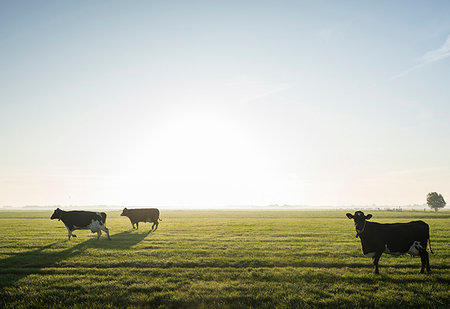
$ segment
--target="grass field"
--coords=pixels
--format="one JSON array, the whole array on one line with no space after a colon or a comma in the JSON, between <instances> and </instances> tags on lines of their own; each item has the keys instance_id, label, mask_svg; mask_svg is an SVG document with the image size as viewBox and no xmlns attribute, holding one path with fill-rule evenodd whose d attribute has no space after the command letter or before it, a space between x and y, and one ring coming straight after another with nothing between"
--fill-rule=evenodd
<instances>
[{"instance_id":1,"label":"grass field","mask_svg":"<svg viewBox=\"0 0 450 309\"><path fill-rule=\"evenodd\" d=\"M430 225L432 246L435 253L430 255L431 274L419 274L420 258L383 255L380 261L380 275L373 275L372 260L362 256L359 239L355 238L353 222L345 217L346 211L161 211L162 220L157 231L149 234L150 224L141 224L139 231L132 230L128 219L119 216L119 212L109 211L107 222L112 238L109 242L104 234L99 240L87 230L77 231L77 238L67 241L67 231L62 222L48 220L53 211L0 211L0 307L10 308L31 307L152 307L184 308L197 307L256 307L264 308L317 307L449 307L450 300L450 212L393 212L371 211L375 222L407 222L413 219L422 219Z\"/></svg>"}]
</instances>

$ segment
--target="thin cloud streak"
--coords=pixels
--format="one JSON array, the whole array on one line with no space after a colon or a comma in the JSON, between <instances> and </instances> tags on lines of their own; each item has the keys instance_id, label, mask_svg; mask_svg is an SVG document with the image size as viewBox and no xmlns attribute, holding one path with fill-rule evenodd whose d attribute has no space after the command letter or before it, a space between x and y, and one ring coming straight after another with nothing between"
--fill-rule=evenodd
<instances>
[{"instance_id":1,"label":"thin cloud streak","mask_svg":"<svg viewBox=\"0 0 450 309\"><path fill-rule=\"evenodd\" d=\"M450 36L449 34L446 41L441 48L434 50L428 51L421 59L423 62L423 64L428 64L446 58L450 56Z\"/></svg>"},{"instance_id":2,"label":"thin cloud streak","mask_svg":"<svg viewBox=\"0 0 450 309\"><path fill-rule=\"evenodd\" d=\"M446 58L450 56L450 35L449 35L446 40L442 47L439 48L434 50L431 50L427 52L420 58L419 59L420 63L398 74L394 75L389 78L389 80L392 80L397 79L406 75L414 71L427 65Z\"/></svg>"}]
</instances>

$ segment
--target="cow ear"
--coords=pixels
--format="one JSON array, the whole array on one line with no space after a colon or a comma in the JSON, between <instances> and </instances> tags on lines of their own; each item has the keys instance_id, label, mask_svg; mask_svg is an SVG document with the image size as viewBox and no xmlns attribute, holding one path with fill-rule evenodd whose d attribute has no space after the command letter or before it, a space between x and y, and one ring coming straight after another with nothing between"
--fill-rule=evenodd
<instances>
[{"instance_id":1,"label":"cow ear","mask_svg":"<svg viewBox=\"0 0 450 309\"><path fill-rule=\"evenodd\" d=\"M354 217L351 213L347 213L346 215L349 219L353 219Z\"/></svg>"},{"instance_id":2,"label":"cow ear","mask_svg":"<svg viewBox=\"0 0 450 309\"><path fill-rule=\"evenodd\" d=\"M372 214L368 214L369 215L365 216L365 219L367 220L371 218L372 218Z\"/></svg>"}]
</instances>

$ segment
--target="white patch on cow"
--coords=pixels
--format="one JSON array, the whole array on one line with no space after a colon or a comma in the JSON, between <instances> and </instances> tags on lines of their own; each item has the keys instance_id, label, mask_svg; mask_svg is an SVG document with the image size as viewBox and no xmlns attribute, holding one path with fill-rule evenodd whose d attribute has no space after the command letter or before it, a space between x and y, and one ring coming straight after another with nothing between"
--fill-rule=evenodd
<instances>
[{"instance_id":1,"label":"white patch on cow","mask_svg":"<svg viewBox=\"0 0 450 309\"><path fill-rule=\"evenodd\" d=\"M371 258L375 256L375 252L370 252L366 254L363 255L370 258Z\"/></svg>"},{"instance_id":2,"label":"white patch on cow","mask_svg":"<svg viewBox=\"0 0 450 309\"><path fill-rule=\"evenodd\" d=\"M103 230L101 222L98 220L92 219L91 223L86 226L75 226L74 224L74 230L77 229L89 229L93 232L92 233L96 232L101 229Z\"/></svg>"},{"instance_id":3,"label":"white patch on cow","mask_svg":"<svg viewBox=\"0 0 450 309\"><path fill-rule=\"evenodd\" d=\"M96 220L92 219L91 223L86 227L89 228L92 232L93 233L98 231L101 230L102 225L101 224L98 220Z\"/></svg>"},{"instance_id":4,"label":"white patch on cow","mask_svg":"<svg viewBox=\"0 0 450 309\"><path fill-rule=\"evenodd\" d=\"M423 249L419 241L414 241L414 242L409 249L407 253L411 254L409 255L419 256L419 249Z\"/></svg>"}]
</instances>

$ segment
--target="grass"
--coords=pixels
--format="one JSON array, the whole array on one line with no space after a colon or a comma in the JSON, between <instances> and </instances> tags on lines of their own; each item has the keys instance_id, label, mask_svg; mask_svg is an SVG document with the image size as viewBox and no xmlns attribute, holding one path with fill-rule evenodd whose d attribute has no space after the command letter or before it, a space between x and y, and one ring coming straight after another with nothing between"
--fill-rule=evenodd
<instances>
[{"instance_id":1,"label":"grass","mask_svg":"<svg viewBox=\"0 0 450 309\"><path fill-rule=\"evenodd\" d=\"M450 212L392 212L372 211L374 222L407 222L414 219L422 219L430 225L432 246L435 253L430 255L432 273L420 275L420 259L404 255L399 257L383 255L380 261L380 276L373 275L371 260L362 256L359 239L355 238L353 222L347 219L343 211L161 211L161 216L163 220L156 232L149 233L150 223L141 224L139 231L132 230L128 219L119 216L120 212L108 211L107 225L111 233L112 241L107 241L105 234L96 242L96 235L86 231L77 231L77 238L67 241L67 232L62 222L48 220L52 211L0 211L0 307L10 308L31 307L101 307L234 308L249 307L270 308L321 307L447 307L450 302Z\"/></svg>"}]
</instances>

